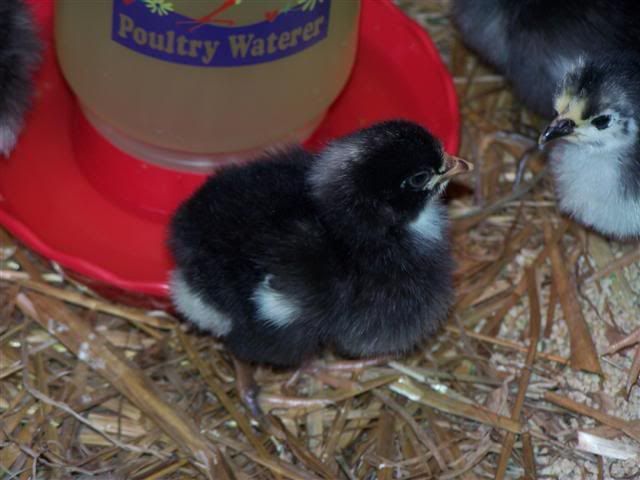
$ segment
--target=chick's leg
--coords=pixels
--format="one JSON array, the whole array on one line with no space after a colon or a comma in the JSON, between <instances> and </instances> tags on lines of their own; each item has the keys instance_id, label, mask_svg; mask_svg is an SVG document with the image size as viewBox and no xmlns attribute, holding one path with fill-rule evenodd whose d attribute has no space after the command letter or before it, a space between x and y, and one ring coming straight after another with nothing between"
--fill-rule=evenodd
<instances>
[{"instance_id":1,"label":"chick's leg","mask_svg":"<svg viewBox=\"0 0 640 480\"><path fill-rule=\"evenodd\" d=\"M240 398L251 413L257 420L263 417L263 413L260 407L258 399L259 392L259 388L255 381L254 374L256 369L252 365L245 363L235 358L233 358L236 375L236 388Z\"/></svg>"}]
</instances>

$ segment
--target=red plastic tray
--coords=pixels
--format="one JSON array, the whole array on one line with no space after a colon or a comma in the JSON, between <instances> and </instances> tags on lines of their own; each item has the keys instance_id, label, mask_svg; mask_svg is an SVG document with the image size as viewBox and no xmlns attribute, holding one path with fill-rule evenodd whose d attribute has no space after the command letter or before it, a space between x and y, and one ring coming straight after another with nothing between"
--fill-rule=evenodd
<instances>
[{"instance_id":1,"label":"red plastic tray","mask_svg":"<svg viewBox=\"0 0 640 480\"><path fill-rule=\"evenodd\" d=\"M32 249L68 268L105 293L128 292L124 300L151 295L161 300L167 296L166 278L172 263L165 246L167 221L176 206L203 182L205 176L179 173L142 162L123 153L104 140L84 118L57 65L52 44L53 2L32 0L32 5L47 46L43 64L38 74L35 104L27 119L26 127L10 159L0 161L0 223ZM379 120L400 117L422 123L440 138L449 152L455 153L459 139L459 117L453 84L431 40L421 28L387 0L363 0L359 45L355 66L349 82L323 122L306 144L314 149L328 140Z\"/></svg>"}]
</instances>

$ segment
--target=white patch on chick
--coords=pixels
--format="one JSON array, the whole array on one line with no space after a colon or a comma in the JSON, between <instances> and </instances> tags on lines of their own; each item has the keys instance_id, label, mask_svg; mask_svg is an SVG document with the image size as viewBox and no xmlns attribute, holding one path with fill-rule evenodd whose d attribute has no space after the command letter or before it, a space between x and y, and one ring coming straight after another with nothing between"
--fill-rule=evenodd
<instances>
[{"instance_id":1,"label":"white patch on chick","mask_svg":"<svg viewBox=\"0 0 640 480\"><path fill-rule=\"evenodd\" d=\"M322 190L330 185L349 185L351 182L344 182L345 176L350 169L351 164L361 158L362 148L359 142L353 139L347 140L343 139L329 144L315 162L310 171L308 180L314 191Z\"/></svg>"},{"instance_id":2,"label":"white patch on chick","mask_svg":"<svg viewBox=\"0 0 640 480\"><path fill-rule=\"evenodd\" d=\"M551 153L552 164L560 209L578 220L606 234L618 237L632 236L640 230L640 199L625 195L622 178L625 173L622 160L632 154L631 149L639 127L630 119L625 128L612 118L612 125L604 130L598 130L590 125L583 126L575 141L564 141L555 146Z\"/></svg>"},{"instance_id":3,"label":"white patch on chick","mask_svg":"<svg viewBox=\"0 0 640 480\"><path fill-rule=\"evenodd\" d=\"M14 125L8 125L0 125L0 154L8 157L11 152L14 148L17 141L17 133L20 129Z\"/></svg>"},{"instance_id":4,"label":"white patch on chick","mask_svg":"<svg viewBox=\"0 0 640 480\"><path fill-rule=\"evenodd\" d=\"M232 325L231 319L214 306L207 302L190 287L184 278L181 272L177 270L171 275L170 286L171 298L178 311L182 314L190 321L199 327L212 333L217 336L223 336L227 334L231 331Z\"/></svg>"},{"instance_id":5,"label":"white patch on chick","mask_svg":"<svg viewBox=\"0 0 640 480\"><path fill-rule=\"evenodd\" d=\"M288 325L295 321L299 314L300 308L295 300L276 290L271 287L270 282L273 276L268 274L255 290L252 298L257 308L258 318L263 321L276 327L283 327Z\"/></svg>"},{"instance_id":6,"label":"white patch on chick","mask_svg":"<svg viewBox=\"0 0 640 480\"><path fill-rule=\"evenodd\" d=\"M421 241L438 241L443 238L446 222L444 214L443 207L438 199L435 198L428 202L418 216L408 226L409 230Z\"/></svg>"}]
</instances>

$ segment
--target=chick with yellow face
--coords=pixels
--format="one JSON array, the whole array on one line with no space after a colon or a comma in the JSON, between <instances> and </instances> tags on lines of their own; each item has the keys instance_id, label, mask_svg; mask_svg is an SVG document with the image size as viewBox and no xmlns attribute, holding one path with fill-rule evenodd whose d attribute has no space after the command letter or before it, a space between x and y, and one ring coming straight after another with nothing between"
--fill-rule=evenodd
<instances>
[{"instance_id":1,"label":"chick with yellow face","mask_svg":"<svg viewBox=\"0 0 640 480\"><path fill-rule=\"evenodd\" d=\"M556 115L539 138L540 145L549 147L559 206L566 213L578 221L605 235L618 238L629 238L640 237L640 81L637 76L640 71L640 57L617 56L578 62L564 78L554 100Z\"/></svg>"},{"instance_id":2,"label":"chick with yellow face","mask_svg":"<svg viewBox=\"0 0 640 480\"><path fill-rule=\"evenodd\" d=\"M640 55L640 1L633 0L452 0L452 17L466 45L491 65L509 81L520 100L529 108L546 117L551 115L553 110L552 98L557 86L574 62L581 56L590 59L622 52L633 52Z\"/></svg>"}]
</instances>

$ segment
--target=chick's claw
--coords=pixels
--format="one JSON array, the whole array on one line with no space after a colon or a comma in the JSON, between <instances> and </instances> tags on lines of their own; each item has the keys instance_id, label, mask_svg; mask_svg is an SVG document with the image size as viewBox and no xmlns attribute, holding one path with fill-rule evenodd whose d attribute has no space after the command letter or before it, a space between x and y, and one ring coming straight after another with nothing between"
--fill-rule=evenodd
<instances>
[{"instance_id":1,"label":"chick's claw","mask_svg":"<svg viewBox=\"0 0 640 480\"><path fill-rule=\"evenodd\" d=\"M252 415L256 420L260 421L264 418L264 414L260 406L259 401L259 397L260 389L256 385L245 390L240 392L240 395L243 402Z\"/></svg>"}]
</instances>

